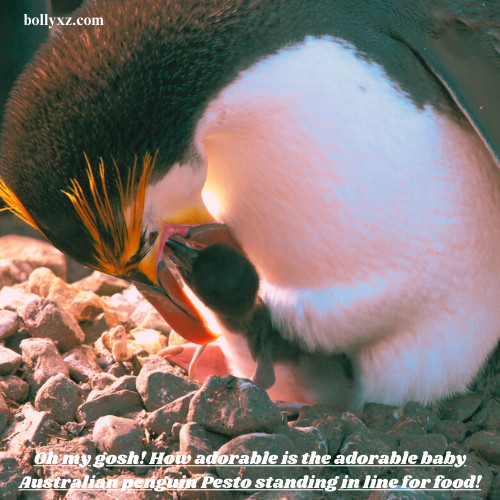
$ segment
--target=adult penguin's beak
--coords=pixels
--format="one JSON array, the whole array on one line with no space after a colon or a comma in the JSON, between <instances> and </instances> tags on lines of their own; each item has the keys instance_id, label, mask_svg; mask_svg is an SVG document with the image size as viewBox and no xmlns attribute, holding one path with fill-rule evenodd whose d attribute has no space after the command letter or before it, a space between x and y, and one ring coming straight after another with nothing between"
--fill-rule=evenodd
<instances>
[{"instance_id":1,"label":"adult penguin's beak","mask_svg":"<svg viewBox=\"0 0 500 500\"><path fill-rule=\"evenodd\" d=\"M145 283L141 281L134 281L135 285L142 294L157 310L171 327L175 331L187 340L196 344L205 345L217 339L219 335L213 332L207 325L205 320L184 290L179 278L174 275L175 271L170 263L170 250L165 243L174 235L180 236L198 248L219 242L227 243L240 248L224 225L217 223L206 223L197 225L183 224L164 224L159 239L159 243L149 261L142 266L154 266L154 273L149 270L148 275L154 274L153 283Z\"/></svg>"}]
</instances>

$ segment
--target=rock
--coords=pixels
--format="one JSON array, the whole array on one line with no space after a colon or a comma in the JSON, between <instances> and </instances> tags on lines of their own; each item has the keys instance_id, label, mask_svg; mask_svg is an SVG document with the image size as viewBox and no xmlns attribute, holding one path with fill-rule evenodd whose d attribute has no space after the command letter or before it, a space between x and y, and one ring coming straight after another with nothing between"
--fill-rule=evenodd
<instances>
[{"instance_id":1,"label":"rock","mask_svg":"<svg viewBox=\"0 0 500 500\"><path fill-rule=\"evenodd\" d=\"M403 415L408 418L415 418L419 416L426 417L421 419L422 422L428 421L426 427L427 431L431 431L434 425L440 420L439 416L435 410L425 406L419 402L411 401L405 404L403 408Z\"/></svg>"},{"instance_id":2,"label":"rock","mask_svg":"<svg viewBox=\"0 0 500 500\"><path fill-rule=\"evenodd\" d=\"M500 401L496 399L489 399L484 405L472 418L472 422L473 422L477 430L489 429L492 430L500 430Z\"/></svg>"},{"instance_id":3,"label":"rock","mask_svg":"<svg viewBox=\"0 0 500 500\"><path fill-rule=\"evenodd\" d=\"M97 449L102 452L106 452L113 455L128 454L131 452L140 453L142 449L142 433L140 425L132 420L112 415L108 415L99 418L95 423L92 436Z\"/></svg>"},{"instance_id":4,"label":"rock","mask_svg":"<svg viewBox=\"0 0 500 500\"><path fill-rule=\"evenodd\" d=\"M283 478L291 478L303 476L303 466L297 465L297 467L280 467L282 459L285 455L295 453L294 445L290 437L282 434L251 433L242 435L236 437L222 446L218 451L218 456L227 455L247 455L251 458L253 454L262 456L266 453L267 456L276 455L276 465L270 465L264 468L241 465L237 465L233 467L217 465L217 475L223 479L229 478L233 479L238 477L251 479L253 481L261 477L277 476Z\"/></svg>"},{"instance_id":5,"label":"rock","mask_svg":"<svg viewBox=\"0 0 500 500\"><path fill-rule=\"evenodd\" d=\"M30 302L39 298L37 295L29 293L19 288L15 288L7 286L0 289L0 310L4 310L17 311L24 306Z\"/></svg>"},{"instance_id":6,"label":"rock","mask_svg":"<svg viewBox=\"0 0 500 500\"><path fill-rule=\"evenodd\" d=\"M10 375L17 371L20 367L22 362L22 356L21 356L12 350L7 348L0 345L0 375Z\"/></svg>"},{"instance_id":7,"label":"rock","mask_svg":"<svg viewBox=\"0 0 500 500\"><path fill-rule=\"evenodd\" d=\"M432 455L440 455L445 454L448 443L444 435L432 433L433 434L417 435L413 436L407 435L402 438L400 444L400 453L407 451L411 454L417 454L420 458L425 450Z\"/></svg>"},{"instance_id":8,"label":"rock","mask_svg":"<svg viewBox=\"0 0 500 500\"><path fill-rule=\"evenodd\" d=\"M48 243L44 241L27 237L15 235L0 236L0 259L4 259L10 261L19 271L12 277L17 284L26 281L33 270L40 267L45 267L50 269L58 276L64 279L66 278L66 260L64 254Z\"/></svg>"},{"instance_id":9,"label":"rock","mask_svg":"<svg viewBox=\"0 0 500 500\"><path fill-rule=\"evenodd\" d=\"M19 496L19 486L23 478L24 477L30 474L30 470L27 464L19 460L20 459L8 451L0 451L0 485L3 500L16 500Z\"/></svg>"},{"instance_id":10,"label":"rock","mask_svg":"<svg viewBox=\"0 0 500 500\"><path fill-rule=\"evenodd\" d=\"M150 354L156 354L167 347L168 339L163 334L156 330L149 328L135 328L130 332L133 339L133 343L137 350L144 350Z\"/></svg>"},{"instance_id":11,"label":"rock","mask_svg":"<svg viewBox=\"0 0 500 500\"><path fill-rule=\"evenodd\" d=\"M404 416L397 420L389 432L399 441L403 440L408 436L412 437L416 435L422 434L426 434L428 425L428 415L414 415L412 416Z\"/></svg>"},{"instance_id":12,"label":"rock","mask_svg":"<svg viewBox=\"0 0 500 500\"><path fill-rule=\"evenodd\" d=\"M91 292L82 291L64 281L47 268L38 268L30 274L28 283L30 292L53 301L69 313L78 321L91 321L101 314L105 312L105 303L95 294Z\"/></svg>"},{"instance_id":13,"label":"rock","mask_svg":"<svg viewBox=\"0 0 500 500\"><path fill-rule=\"evenodd\" d=\"M67 364L71 378L79 382L86 382L96 376L97 374L102 372L102 369L95 360L95 356L94 354L93 359L88 356L88 350L76 348L69 351L64 355L64 362Z\"/></svg>"},{"instance_id":14,"label":"rock","mask_svg":"<svg viewBox=\"0 0 500 500\"><path fill-rule=\"evenodd\" d=\"M277 406L271 402L266 392L256 386L246 379L241 379L231 376L222 377L212 376L207 379L201 388L196 393L191 401L188 416L188 421L196 422L202 425L208 430L230 436L236 436L253 432L272 432L284 425L281 413Z\"/></svg>"},{"instance_id":15,"label":"rock","mask_svg":"<svg viewBox=\"0 0 500 500\"><path fill-rule=\"evenodd\" d=\"M500 465L500 432L496 431L480 431L466 439L464 444L466 448L474 450L483 458L495 464Z\"/></svg>"},{"instance_id":16,"label":"rock","mask_svg":"<svg viewBox=\"0 0 500 500\"><path fill-rule=\"evenodd\" d=\"M179 434L179 453L183 455L191 455L192 461L186 468L193 473L216 472L215 466L211 465L202 466L193 464L197 456L208 456L217 450L228 441L227 437L205 430L204 426L191 422L183 425Z\"/></svg>"},{"instance_id":17,"label":"rock","mask_svg":"<svg viewBox=\"0 0 500 500\"><path fill-rule=\"evenodd\" d=\"M107 387L111 386L118 378L108 373L103 372L95 375L90 381L92 389L101 391Z\"/></svg>"},{"instance_id":18,"label":"rock","mask_svg":"<svg viewBox=\"0 0 500 500\"><path fill-rule=\"evenodd\" d=\"M18 326L18 316L16 312L8 310L2 309L0 312L0 341L3 341L15 334L17 330Z\"/></svg>"},{"instance_id":19,"label":"rock","mask_svg":"<svg viewBox=\"0 0 500 500\"><path fill-rule=\"evenodd\" d=\"M63 352L67 351L81 344L84 340L85 336L75 319L55 302L51 300L43 298L38 298L23 306L18 312L23 321L30 335L35 338L47 338L53 340L59 350Z\"/></svg>"},{"instance_id":20,"label":"rock","mask_svg":"<svg viewBox=\"0 0 500 500\"><path fill-rule=\"evenodd\" d=\"M28 396L29 390L29 384L20 378L14 375L9 375L4 377L0 378L0 391L3 391L6 396L16 402L21 403L25 401Z\"/></svg>"},{"instance_id":21,"label":"rock","mask_svg":"<svg viewBox=\"0 0 500 500\"><path fill-rule=\"evenodd\" d=\"M311 426L309 427L295 427L290 429L288 434L293 444L294 451L300 458L307 454L316 453L316 455L324 456L328 454L328 448L327 443L323 435L316 427ZM314 470L317 471L321 469L315 467Z\"/></svg>"},{"instance_id":22,"label":"rock","mask_svg":"<svg viewBox=\"0 0 500 500\"><path fill-rule=\"evenodd\" d=\"M442 434L449 442L461 443L464 441L467 429L466 425L462 422L456 421L444 420L437 423L432 429L434 433Z\"/></svg>"},{"instance_id":23,"label":"rock","mask_svg":"<svg viewBox=\"0 0 500 500\"><path fill-rule=\"evenodd\" d=\"M60 373L69 377L69 371L67 366L64 362L55 345L50 339L26 339L21 342L21 346L23 358L30 371L29 383L36 391L42 385L51 377Z\"/></svg>"},{"instance_id":24,"label":"rock","mask_svg":"<svg viewBox=\"0 0 500 500\"><path fill-rule=\"evenodd\" d=\"M364 405L363 412L363 421L370 427L385 432L391 429L397 420L401 415L401 409L394 406L375 403L368 403Z\"/></svg>"},{"instance_id":25,"label":"rock","mask_svg":"<svg viewBox=\"0 0 500 500\"><path fill-rule=\"evenodd\" d=\"M460 396L458 396L440 403L440 417L444 420L453 420L464 421L470 418L474 414L481 404L483 397L482 393L473 393Z\"/></svg>"},{"instance_id":26,"label":"rock","mask_svg":"<svg viewBox=\"0 0 500 500\"><path fill-rule=\"evenodd\" d=\"M183 376L163 359L159 357L153 356L144 365L137 378L137 389L143 400L145 406L148 411L153 411L181 397L194 390L198 389L198 386L189 379Z\"/></svg>"},{"instance_id":27,"label":"rock","mask_svg":"<svg viewBox=\"0 0 500 500\"><path fill-rule=\"evenodd\" d=\"M119 416L123 416L129 413L137 412L143 410L143 406L142 401L138 393L134 391L124 390L119 391L106 391L90 400L90 398L78 408L77 415L78 422L85 422L90 423L101 417L109 415Z\"/></svg>"},{"instance_id":28,"label":"rock","mask_svg":"<svg viewBox=\"0 0 500 500\"><path fill-rule=\"evenodd\" d=\"M60 465L56 467L45 465L37 469L42 471L42 476L54 478L58 477L84 480L83 479L85 475L92 476L97 471L91 466L96 456L96 449L93 442L87 437L79 437L66 442L58 443L54 443L44 446L38 446L35 453L40 454L44 453L48 456L57 455L61 464L61 458L65 456L71 456L71 460L68 460L67 465ZM87 465L82 457L90 461Z\"/></svg>"},{"instance_id":29,"label":"rock","mask_svg":"<svg viewBox=\"0 0 500 500\"><path fill-rule=\"evenodd\" d=\"M346 435L339 452L343 455L348 455L356 452L361 455L379 455L390 454L391 450L389 446L384 441L368 436L365 431L361 431ZM354 478L360 479L365 476L365 472L362 468L347 465L347 469L350 476ZM379 466L370 467L370 473L372 474L381 475L389 468L383 465Z\"/></svg>"},{"instance_id":30,"label":"rock","mask_svg":"<svg viewBox=\"0 0 500 500\"><path fill-rule=\"evenodd\" d=\"M366 436L371 437L371 432L364 422L361 421L357 416L350 412L343 412L341 418L344 425L346 435L352 434L356 434L358 433L368 435Z\"/></svg>"},{"instance_id":31,"label":"rock","mask_svg":"<svg viewBox=\"0 0 500 500\"><path fill-rule=\"evenodd\" d=\"M15 415L14 422L8 431L7 438L10 444L9 451L19 457L24 457L28 449L35 445L41 445L48 444L54 439L67 439L67 434L47 412L37 412L29 402L22 407L20 412Z\"/></svg>"},{"instance_id":32,"label":"rock","mask_svg":"<svg viewBox=\"0 0 500 500\"><path fill-rule=\"evenodd\" d=\"M190 402L196 391L193 391L152 412L148 416L145 422L145 426L149 432L158 435L164 432L169 435L172 431L172 428L175 423L186 423Z\"/></svg>"},{"instance_id":33,"label":"rock","mask_svg":"<svg viewBox=\"0 0 500 500\"><path fill-rule=\"evenodd\" d=\"M329 454L333 456L338 452L344 436L345 426L340 413L325 406L323 412L316 410L322 407L308 406L303 406L299 412L299 418L292 425L292 427L304 427L313 426L319 430L326 440Z\"/></svg>"},{"instance_id":34,"label":"rock","mask_svg":"<svg viewBox=\"0 0 500 500\"><path fill-rule=\"evenodd\" d=\"M92 292L100 296L110 296L119 293L132 285L128 282L121 279L98 271L94 271L88 276L72 284L76 288L80 290Z\"/></svg>"},{"instance_id":35,"label":"rock","mask_svg":"<svg viewBox=\"0 0 500 500\"><path fill-rule=\"evenodd\" d=\"M75 419L76 412L78 408L83 401L83 396L80 387L62 374L58 374L47 380L39 390L35 399L35 408L40 411L46 411L60 424L64 424Z\"/></svg>"},{"instance_id":36,"label":"rock","mask_svg":"<svg viewBox=\"0 0 500 500\"><path fill-rule=\"evenodd\" d=\"M7 424L10 418L10 410L5 400L4 396L0 392L0 435L4 430L7 426Z\"/></svg>"}]
</instances>

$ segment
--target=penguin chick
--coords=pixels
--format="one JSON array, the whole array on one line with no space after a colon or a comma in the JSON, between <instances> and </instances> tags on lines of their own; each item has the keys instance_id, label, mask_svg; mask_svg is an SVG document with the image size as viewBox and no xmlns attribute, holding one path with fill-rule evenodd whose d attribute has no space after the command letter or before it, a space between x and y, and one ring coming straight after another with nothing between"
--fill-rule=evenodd
<instances>
[{"instance_id":1,"label":"penguin chick","mask_svg":"<svg viewBox=\"0 0 500 500\"><path fill-rule=\"evenodd\" d=\"M354 382L352 363L345 354L327 354L320 352L310 352L297 342L283 338L277 329L273 327L269 309L258 296L259 280L258 274L251 262L241 253L229 244L217 243L200 249L176 235L166 242L167 249L166 254L177 267L185 281L193 291L216 315L227 331L226 335L239 335L249 350L256 364L251 379L258 386L266 390L271 389L270 394L279 400L282 394L294 394L296 402L313 403L315 399L309 399L308 394L322 393L321 399L341 408L346 408L350 405ZM274 387L276 382L275 365L288 373L286 377L281 376L278 385ZM239 370L237 364L233 363L233 370L238 374L243 374L248 370ZM229 361L234 357L223 346Z\"/></svg>"}]
</instances>

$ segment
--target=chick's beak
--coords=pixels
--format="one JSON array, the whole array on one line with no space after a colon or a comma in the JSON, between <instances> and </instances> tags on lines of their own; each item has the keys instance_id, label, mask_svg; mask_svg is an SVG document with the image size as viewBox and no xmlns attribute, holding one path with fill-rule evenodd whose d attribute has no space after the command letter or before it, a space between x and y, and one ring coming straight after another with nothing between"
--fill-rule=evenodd
<instances>
[{"instance_id":1,"label":"chick's beak","mask_svg":"<svg viewBox=\"0 0 500 500\"><path fill-rule=\"evenodd\" d=\"M143 272L153 283L133 282L141 293L163 317L170 327L187 340L196 344L205 345L217 339L219 335L210 330L201 314L187 295L179 282L167 265L168 253L165 244L173 234L186 237L191 229L206 226L213 226L214 224L193 225L189 224L164 224L154 252L144 260L141 266Z\"/></svg>"}]
</instances>

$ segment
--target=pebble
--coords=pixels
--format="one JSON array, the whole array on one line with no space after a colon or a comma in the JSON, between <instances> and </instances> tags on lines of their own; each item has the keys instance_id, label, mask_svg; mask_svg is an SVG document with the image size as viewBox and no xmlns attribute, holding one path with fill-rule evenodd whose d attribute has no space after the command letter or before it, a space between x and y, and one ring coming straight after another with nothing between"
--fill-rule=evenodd
<instances>
[{"instance_id":1,"label":"pebble","mask_svg":"<svg viewBox=\"0 0 500 500\"><path fill-rule=\"evenodd\" d=\"M19 491L18 487L24 477L30 474L30 469L28 465L10 452L4 451L0 451L0 482L2 498L4 500L16 500L19 496Z\"/></svg>"},{"instance_id":2,"label":"pebble","mask_svg":"<svg viewBox=\"0 0 500 500\"><path fill-rule=\"evenodd\" d=\"M57 374L46 381L38 391L35 400L35 408L40 411L46 411L60 424L64 424L75 419L77 409L83 401L83 396L81 388L75 383L62 374Z\"/></svg>"},{"instance_id":3,"label":"pebble","mask_svg":"<svg viewBox=\"0 0 500 500\"><path fill-rule=\"evenodd\" d=\"M18 326L18 316L16 312L4 309L0 311L0 341L3 341L15 334L17 330Z\"/></svg>"},{"instance_id":4,"label":"pebble","mask_svg":"<svg viewBox=\"0 0 500 500\"><path fill-rule=\"evenodd\" d=\"M0 433L2 433L7 426L10 416L11 413L6 401L1 392L0 394Z\"/></svg>"},{"instance_id":5,"label":"pebble","mask_svg":"<svg viewBox=\"0 0 500 500\"><path fill-rule=\"evenodd\" d=\"M466 439L464 444L466 448L474 450L482 457L491 462L497 465L500 465L500 432L491 430L492 431L479 431Z\"/></svg>"},{"instance_id":6,"label":"pebble","mask_svg":"<svg viewBox=\"0 0 500 500\"><path fill-rule=\"evenodd\" d=\"M157 356L152 356L144 365L137 378L137 389L142 398L145 406L148 411L153 411L167 404L192 391L198 389L197 385L174 368L163 359Z\"/></svg>"},{"instance_id":7,"label":"pebble","mask_svg":"<svg viewBox=\"0 0 500 500\"><path fill-rule=\"evenodd\" d=\"M29 384L23 380L19 377L14 375L7 375L9 376L0 377L0 391L3 391L6 396L14 401L18 403L22 403L27 399L29 391Z\"/></svg>"},{"instance_id":8,"label":"pebble","mask_svg":"<svg viewBox=\"0 0 500 500\"><path fill-rule=\"evenodd\" d=\"M86 350L80 348L76 348L65 353L63 359L68 367L71 378L78 382L87 382L98 374L102 372L102 369L95 360L90 358L87 354Z\"/></svg>"},{"instance_id":9,"label":"pebble","mask_svg":"<svg viewBox=\"0 0 500 500\"><path fill-rule=\"evenodd\" d=\"M432 455L442 455L445 453L448 443L445 437L441 434L433 433L418 435L413 436L407 435L402 438L400 444L400 452L406 450L412 454L417 454L420 458L425 450Z\"/></svg>"},{"instance_id":10,"label":"pebble","mask_svg":"<svg viewBox=\"0 0 500 500\"><path fill-rule=\"evenodd\" d=\"M49 444L53 439L67 440L67 434L53 418L46 411L36 411L30 402L22 406L20 411L15 415L14 422L7 431L7 439L9 439L9 451L18 457L22 458L33 445L40 445Z\"/></svg>"},{"instance_id":11,"label":"pebble","mask_svg":"<svg viewBox=\"0 0 500 500\"><path fill-rule=\"evenodd\" d=\"M473 422L477 430L489 429L498 430L500 431L500 401L497 399L489 399L484 405L472 418L472 422Z\"/></svg>"},{"instance_id":12,"label":"pebble","mask_svg":"<svg viewBox=\"0 0 500 500\"><path fill-rule=\"evenodd\" d=\"M142 400L137 392L128 390L112 391L105 390L100 394L86 401L78 408L77 415L78 422L85 422L90 423L95 421L99 418L107 415L122 416L131 413L141 411L143 408Z\"/></svg>"},{"instance_id":13,"label":"pebble","mask_svg":"<svg viewBox=\"0 0 500 500\"><path fill-rule=\"evenodd\" d=\"M20 288L16 288L5 286L0 289L0 310L4 310L17 311L28 303L39 298L37 295L29 293L24 290Z\"/></svg>"},{"instance_id":14,"label":"pebble","mask_svg":"<svg viewBox=\"0 0 500 500\"><path fill-rule=\"evenodd\" d=\"M229 375L225 377L210 376L191 400L188 416L188 420L199 423L209 430L230 436L235 436L252 432L272 432L284 425L280 410L269 398L266 392L245 379L240 379Z\"/></svg>"},{"instance_id":15,"label":"pebble","mask_svg":"<svg viewBox=\"0 0 500 500\"><path fill-rule=\"evenodd\" d=\"M142 447L142 434L141 427L138 423L126 418L110 415L106 415L98 419L95 423L92 435L92 439L99 451L114 455L127 454L133 452L140 454Z\"/></svg>"},{"instance_id":16,"label":"pebble","mask_svg":"<svg viewBox=\"0 0 500 500\"><path fill-rule=\"evenodd\" d=\"M30 335L35 338L47 338L52 340L60 351L64 352L80 345L84 341L85 336L74 317L52 300L44 298L38 298L23 306L18 312L24 323Z\"/></svg>"},{"instance_id":17,"label":"pebble","mask_svg":"<svg viewBox=\"0 0 500 500\"><path fill-rule=\"evenodd\" d=\"M20 367L22 362L22 356L10 349L0 345L0 375L10 375L17 371Z\"/></svg>"},{"instance_id":18,"label":"pebble","mask_svg":"<svg viewBox=\"0 0 500 500\"><path fill-rule=\"evenodd\" d=\"M484 396L480 393L472 393L461 396L458 396L440 403L440 417L445 420L455 420L463 422L471 417L479 407Z\"/></svg>"},{"instance_id":19,"label":"pebble","mask_svg":"<svg viewBox=\"0 0 500 500\"><path fill-rule=\"evenodd\" d=\"M186 423L190 403L196 391L193 391L175 400L170 403L159 408L150 413L144 423L144 424L148 431L156 435L159 435L163 433L170 434L175 423Z\"/></svg>"},{"instance_id":20,"label":"pebble","mask_svg":"<svg viewBox=\"0 0 500 500\"><path fill-rule=\"evenodd\" d=\"M208 431L202 426L194 422L190 422L182 425L179 434L179 453L185 455L191 455L193 463L197 456L209 456L229 440L227 437ZM217 470L214 465L201 466L190 463L185 467L193 473L214 472Z\"/></svg>"},{"instance_id":21,"label":"pebble","mask_svg":"<svg viewBox=\"0 0 500 500\"><path fill-rule=\"evenodd\" d=\"M69 370L67 366L64 362L55 345L52 340L46 339L38 339L32 338L23 340L20 345L22 352L23 361L26 363L29 369L29 379L30 385L37 390L51 377L60 373L69 377Z\"/></svg>"},{"instance_id":22,"label":"pebble","mask_svg":"<svg viewBox=\"0 0 500 500\"><path fill-rule=\"evenodd\" d=\"M396 407L377 403L366 403L363 408L363 420L370 428L374 428L380 431L385 432L389 431L393 426L401 415L401 410Z\"/></svg>"}]
</instances>

